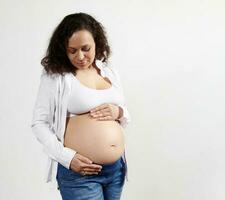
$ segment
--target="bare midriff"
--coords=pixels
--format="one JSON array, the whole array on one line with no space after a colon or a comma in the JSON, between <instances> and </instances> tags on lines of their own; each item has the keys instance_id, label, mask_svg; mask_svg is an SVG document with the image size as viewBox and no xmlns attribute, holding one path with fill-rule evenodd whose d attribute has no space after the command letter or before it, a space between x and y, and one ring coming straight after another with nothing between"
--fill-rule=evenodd
<instances>
[{"instance_id":1,"label":"bare midriff","mask_svg":"<svg viewBox=\"0 0 225 200\"><path fill-rule=\"evenodd\" d=\"M64 143L65 146L75 150L78 153L90 159L95 163L102 164L109 164L114 162L120 158L124 151L124 140L123 129L120 124L116 121L110 120L101 121L94 118L89 115L89 113L85 113L87 114L83 114L70 117L67 117L65 134Z\"/></svg>"}]
</instances>

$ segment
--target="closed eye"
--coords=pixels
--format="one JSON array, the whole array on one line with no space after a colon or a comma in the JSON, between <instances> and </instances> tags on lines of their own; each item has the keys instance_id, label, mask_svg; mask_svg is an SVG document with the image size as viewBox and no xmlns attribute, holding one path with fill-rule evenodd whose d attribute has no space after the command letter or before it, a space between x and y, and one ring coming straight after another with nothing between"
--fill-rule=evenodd
<instances>
[{"instance_id":1,"label":"closed eye","mask_svg":"<svg viewBox=\"0 0 225 200\"><path fill-rule=\"evenodd\" d=\"M85 48L87 47L81 49L84 51L89 51L91 49L89 48Z\"/></svg>"},{"instance_id":2,"label":"closed eye","mask_svg":"<svg viewBox=\"0 0 225 200\"><path fill-rule=\"evenodd\" d=\"M92 48L83 48L80 50L87 52ZM75 54L77 50L73 49L74 50L70 50L71 55L72 54Z\"/></svg>"}]
</instances>

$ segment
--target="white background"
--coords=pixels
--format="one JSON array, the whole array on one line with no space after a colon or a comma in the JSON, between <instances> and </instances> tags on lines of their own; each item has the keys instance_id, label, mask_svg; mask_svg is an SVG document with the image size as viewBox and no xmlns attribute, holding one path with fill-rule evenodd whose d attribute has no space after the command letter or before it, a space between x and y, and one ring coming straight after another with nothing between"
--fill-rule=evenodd
<instances>
[{"instance_id":1,"label":"white background","mask_svg":"<svg viewBox=\"0 0 225 200\"><path fill-rule=\"evenodd\" d=\"M40 145L32 133L30 127L33 107L37 91L42 67L39 62L44 55L50 37L54 29L64 16L76 12L86 12L92 15L105 26L113 53L110 61L111 65L119 70L122 80L126 97L128 108L132 117L132 122L125 131L129 172L129 181L125 183L122 200L225 200L225 194L225 104L225 70L224 66L225 38L225 2L221 0L140 0L106 1L70 0L64 1L42 0L31 1L25 0L16 1L8 0L0 0L0 37L1 45L0 52L1 64L0 83L1 87L0 110L0 131L1 135L0 146L0 199L9 200L21 200L26 199L39 200L60 199L59 192L49 187L44 181L45 164L46 158Z\"/></svg>"}]
</instances>

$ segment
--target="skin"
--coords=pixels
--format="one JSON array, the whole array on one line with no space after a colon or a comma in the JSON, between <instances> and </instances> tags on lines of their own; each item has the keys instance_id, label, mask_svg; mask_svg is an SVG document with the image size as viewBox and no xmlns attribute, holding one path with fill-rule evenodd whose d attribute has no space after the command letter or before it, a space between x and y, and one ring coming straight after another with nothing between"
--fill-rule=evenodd
<instances>
[{"instance_id":1,"label":"skin","mask_svg":"<svg viewBox=\"0 0 225 200\"><path fill-rule=\"evenodd\" d=\"M94 39L92 35L89 31L85 30L79 30L81 31L74 32L72 36L69 38L67 50L67 55L70 61L76 69L77 74L91 74L96 73L96 68L94 67L95 51L95 43ZM76 172L82 173L83 171L87 175L98 174L102 167L101 165L94 164L91 160L84 156L78 153L76 153L70 164L70 169ZM122 109L118 106L111 104L106 103L96 107L90 111L90 116L98 120L115 120L121 117L123 113Z\"/></svg>"}]
</instances>

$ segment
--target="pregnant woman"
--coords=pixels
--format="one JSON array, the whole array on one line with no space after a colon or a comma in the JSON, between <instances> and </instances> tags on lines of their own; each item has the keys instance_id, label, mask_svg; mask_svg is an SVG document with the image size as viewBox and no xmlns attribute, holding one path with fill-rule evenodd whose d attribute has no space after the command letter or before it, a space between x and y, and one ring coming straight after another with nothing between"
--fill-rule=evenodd
<instances>
[{"instance_id":1,"label":"pregnant woman","mask_svg":"<svg viewBox=\"0 0 225 200\"><path fill-rule=\"evenodd\" d=\"M127 109L120 78L118 71L114 68L106 66L97 65L97 60L106 63L110 54L110 50L103 26L95 19L91 16L85 13L76 13L66 16L56 28L50 40L46 55L43 59L41 63L44 67L33 112L33 117L31 126L33 132L43 147L44 151L48 156L47 175L46 182L55 181L59 190L63 200L74 200L78 199L87 200L115 200L120 199L125 178L127 171L127 164L125 156L124 129L130 121L130 116Z\"/></svg>"}]
</instances>

